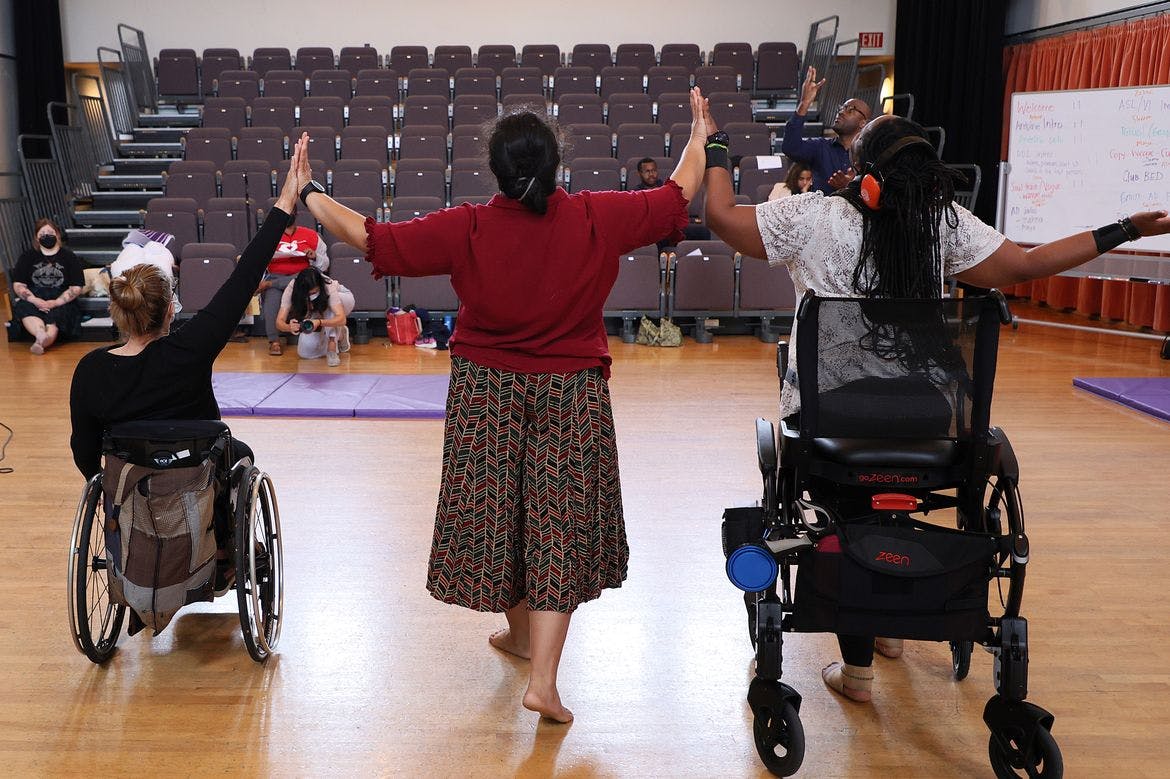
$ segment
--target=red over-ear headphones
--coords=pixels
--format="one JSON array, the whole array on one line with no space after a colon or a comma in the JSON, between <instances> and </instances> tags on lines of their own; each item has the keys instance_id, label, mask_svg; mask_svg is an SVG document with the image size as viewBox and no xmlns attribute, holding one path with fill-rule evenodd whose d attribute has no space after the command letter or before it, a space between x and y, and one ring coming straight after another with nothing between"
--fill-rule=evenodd
<instances>
[{"instance_id":1,"label":"red over-ear headphones","mask_svg":"<svg viewBox=\"0 0 1170 779\"><path fill-rule=\"evenodd\" d=\"M889 147L872 163L866 163L860 185L860 197L868 208L875 211L879 209L882 189L884 182L881 168L906 147L924 145L934 150L933 145L924 138L917 136L907 136L896 141Z\"/></svg>"}]
</instances>

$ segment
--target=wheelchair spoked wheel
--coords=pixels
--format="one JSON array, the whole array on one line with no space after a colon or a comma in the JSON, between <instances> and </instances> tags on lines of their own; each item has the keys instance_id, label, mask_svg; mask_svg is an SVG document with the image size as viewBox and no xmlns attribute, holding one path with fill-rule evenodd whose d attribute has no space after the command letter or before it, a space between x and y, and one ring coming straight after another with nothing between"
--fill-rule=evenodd
<instances>
[{"instance_id":1,"label":"wheelchair spoked wheel","mask_svg":"<svg viewBox=\"0 0 1170 779\"><path fill-rule=\"evenodd\" d=\"M969 672L973 646L973 641L950 641L950 647L952 662L952 667L953 677L956 681L960 681L966 678Z\"/></svg>"},{"instance_id":2,"label":"wheelchair spoked wheel","mask_svg":"<svg viewBox=\"0 0 1170 779\"><path fill-rule=\"evenodd\" d=\"M798 713L791 703L786 701L775 710L764 708L759 710L753 722L753 734L757 752L765 766L772 774L779 776L789 776L795 773L802 764L805 752L805 737L802 723Z\"/></svg>"},{"instance_id":3,"label":"wheelchair spoked wheel","mask_svg":"<svg viewBox=\"0 0 1170 779\"><path fill-rule=\"evenodd\" d=\"M78 506L71 540L67 582L71 634L76 647L94 663L103 663L113 654L124 621L126 606L113 603L108 587L107 566L104 528L105 520L101 474L89 479Z\"/></svg>"},{"instance_id":4,"label":"wheelchair spoked wheel","mask_svg":"<svg viewBox=\"0 0 1170 779\"><path fill-rule=\"evenodd\" d=\"M1021 730L1014 728L999 734L992 733L989 739L989 758L997 779L1015 779L1019 777L1029 777L1033 779L1058 779L1063 776L1063 761L1062 754L1052 735L1046 728L1036 726L1029 741Z\"/></svg>"},{"instance_id":5,"label":"wheelchair spoked wheel","mask_svg":"<svg viewBox=\"0 0 1170 779\"><path fill-rule=\"evenodd\" d=\"M283 556L278 507L270 478L256 467L250 467L243 475L238 486L235 510L235 546L236 586L242 634L250 656L257 662L264 662L273 652L279 639L283 609Z\"/></svg>"}]
</instances>

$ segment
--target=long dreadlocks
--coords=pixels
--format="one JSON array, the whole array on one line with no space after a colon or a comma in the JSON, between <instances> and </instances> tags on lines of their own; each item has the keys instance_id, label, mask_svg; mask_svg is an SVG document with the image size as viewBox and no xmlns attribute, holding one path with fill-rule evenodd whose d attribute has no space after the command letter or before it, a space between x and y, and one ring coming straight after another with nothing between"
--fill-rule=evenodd
<instances>
[{"instance_id":1,"label":"long dreadlocks","mask_svg":"<svg viewBox=\"0 0 1170 779\"><path fill-rule=\"evenodd\" d=\"M941 293L940 220L945 216L947 225L953 229L959 224L953 201L956 182L961 176L945 166L930 147L918 144L901 149L881 165L882 186L879 210L871 210L861 199L859 182L855 181L835 194L846 198L861 212L863 220L863 240L851 282L858 295L874 298L939 298ZM862 172L898 140L913 136L924 137L924 129L910 120L894 117L877 123L864 132L856 152Z\"/></svg>"}]
</instances>

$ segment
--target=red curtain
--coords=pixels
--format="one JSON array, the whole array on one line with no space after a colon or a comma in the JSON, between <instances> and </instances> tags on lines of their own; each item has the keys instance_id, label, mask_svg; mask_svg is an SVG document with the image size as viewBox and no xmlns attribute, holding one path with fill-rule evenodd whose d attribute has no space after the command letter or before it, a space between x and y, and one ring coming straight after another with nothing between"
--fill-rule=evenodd
<instances>
[{"instance_id":1,"label":"red curtain","mask_svg":"<svg viewBox=\"0 0 1170 779\"><path fill-rule=\"evenodd\" d=\"M1170 84L1170 13L1104 27L1065 34L1005 48L1004 61L1005 83L1001 159L1006 159L1009 139L1011 97L1014 92L1156 85ZM1089 280L1079 280L1069 277L1052 278L1020 285L1008 291L1042 300L1057 308L1076 308L1084 313L1111 316L1086 288ZM1127 310L1125 318L1136 324L1146 324L1143 312Z\"/></svg>"}]
</instances>

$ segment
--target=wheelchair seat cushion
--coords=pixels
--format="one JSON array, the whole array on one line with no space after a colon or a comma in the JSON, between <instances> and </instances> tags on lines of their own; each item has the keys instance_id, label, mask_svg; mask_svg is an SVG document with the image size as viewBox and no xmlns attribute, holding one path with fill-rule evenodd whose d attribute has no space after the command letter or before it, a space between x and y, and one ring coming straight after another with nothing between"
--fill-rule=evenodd
<instances>
[{"instance_id":1,"label":"wheelchair seat cushion","mask_svg":"<svg viewBox=\"0 0 1170 779\"><path fill-rule=\"evenodd\" d=\"M944 468L957 464L962 456L959 442L947 439L910 440L858 438L817 438L812 440L812 450L815 457L845 466L896 468Z\"/></svg>"},{"instance_id":2,"label":"wheelchair seat cushion","mask_svg":"<svg viewBox=\"0 0 1170 779\"><path fill-rule=\"evenodd\" d=\"M132 464L150 468L192 467L199 464L223 451L230 434L228 426L220 420L140 420L115 424L108 430L103 442L103 450L106 455L114 455Z\"/></svg>"}]
</instances>

